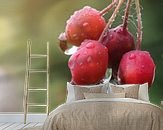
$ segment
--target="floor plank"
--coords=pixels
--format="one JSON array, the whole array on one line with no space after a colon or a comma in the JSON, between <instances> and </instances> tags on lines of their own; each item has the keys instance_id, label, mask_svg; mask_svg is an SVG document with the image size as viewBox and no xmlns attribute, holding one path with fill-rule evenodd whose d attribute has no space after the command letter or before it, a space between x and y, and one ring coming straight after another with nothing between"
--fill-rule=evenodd
<instances>
[{"instance_id":1,"label":"floor plank","mask_svg":"<svg viewBox=\"0 0 163 130\"><path fill-rule=\"evenodd\" d=\"M42 126L43 124L44 123L39 123L35 125L35 127L38 126Z\"/></svg>"},{"instance_id":2,"label":"floor plank","mask_svg":"<svg viewBox=\"0 0 163 130\"><path fill-rule=\"evenodd\" d=\"M32 123L33 122L25 124L23 123L11 123L7 122L9 123L0 123L0 130L17 130L26 128L31 127L41 126L44 124L40 122L36 122Z\"/></svg>"},{"instance_id":3,"label":"floor plank","mask_svg":"<svg viewBox=\"0 0 163 130\"><path fill-rule=\"evenodd\" d=\"M23 128L29 124L29 123L26 124L22 123L21 124L14 128L14 130L22 129Z\"/></svg>"},{"instance_id":4,"label":"floor plank","mask_svg":"<svg viewBox=\"0 0 163 130\"><path fill-rule=\"evenodd\" d=\"M5 124L6 123L0 123L0 127Z\"/></svg>"},{"instance_id":5,"label":"floor plank","mask_svg":"<svg viewBox=\"0 0 163 130\"><path fill-rule=\"evenodd\" d=\"M5 130L17 130L15 128L20 125L22 124L20 123L15 123L10 126L4 129Z\"/></svg>"},{"instance_id":6,"label":"floor plank","mask_svg":"<svg viewBox=\"0 0 163 130\"><path fill-rule=\"evenodd\" d=\"M23 128L33 127L38 123L29 123L28 125Z\"/></svg>"},{"instance_id":7,"label":"floor plank","mask_svg":"<svg viewBox=\"0 0 163 130\"><path fill-rule=\"evenodd\" d=\"M14 124L15 123L6 123L0 127L0 130L3 130L10 126Z\"/></svg>"},{"instance_id":8,"label":"floor plank","mask_svg":"<svg viewBox=\"0 0 163 130\"><path fill-rule=\"evenodd\" d=\"M0 111L0 121L1 123L8 122L14 122L12 123L19 122L17 123L22 122L23 122L24 118L24 114L22 113L9 113L11 112L1 113ZM44 122L46 120L47 116L47 114L42 113L44 114L38 113L30 113L32 114L28 114L27 117L27 122Z\"/></svg>"}]
</instances>

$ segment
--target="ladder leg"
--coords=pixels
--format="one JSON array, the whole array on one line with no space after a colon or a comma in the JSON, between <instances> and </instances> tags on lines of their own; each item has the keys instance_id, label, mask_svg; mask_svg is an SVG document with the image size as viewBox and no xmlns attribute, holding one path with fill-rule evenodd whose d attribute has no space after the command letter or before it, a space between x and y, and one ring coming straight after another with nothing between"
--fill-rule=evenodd
<instances>
[{"instance_id":1,"label":"ladder leg","mask_svg":"<svg viewBox=\"0 0 163 130\"><path fill-rule=\"evenodd\" d=\"M24 97L25 95L24 100L24 124L26 124L27 116L28 109L27 105L28 95L28 82L26 81L25 86L25 93ZM29 78L28 74L27 73L26 79L27 81Z\"/></svg>"},{"instance_id":2,"label":"ladder leg","mask_svg":"<svg viewBox=\"0 0 163 130\"><path fill-rule=\"evenodd\" d=\"M24 124L26 124L27 116L28 108L27 104L28 100L28 94L29 80L30 78L29 71L28 71L30 67L30 60L31 46L31 42L29 39L27 42L27 49L26 64L26 72L25 77L24 92L24 101L23 99L24 105Z\"/></svg>"},{"instance_id":3,"label":"ladder leg","mask_svg":"<svg viewBox=\"0 0 163 130\"><path fill-rule=\"evenodd\" d=\"M24 124L26 124L26 118L27 108L26 104L27 100L27 88L26 90L27 86L27 73L26 71L25 78L24 91L24 97L23 101L24 107Z\"/></svg>"},{"instance_id":4,"label":"ladder leg","mask_svg":"<svg viewBox=\"0 0 163 130\"><path fill-rule=\"evenodd\" d=\"M46 112L48 116L49 114L49 42L47 42L47 107Z\"/></svg>"}]
</instances>

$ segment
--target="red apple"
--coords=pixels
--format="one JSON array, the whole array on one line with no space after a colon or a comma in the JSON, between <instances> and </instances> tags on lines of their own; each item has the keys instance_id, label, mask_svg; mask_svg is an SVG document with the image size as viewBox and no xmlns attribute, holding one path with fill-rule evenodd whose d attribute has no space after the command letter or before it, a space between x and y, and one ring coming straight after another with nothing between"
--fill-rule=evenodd
<instances>
[{"instance_id":1,"label":"red apple","mask_svg":"<svg viewBox=\"0 0 163 130\"><path fill-rule=\"evenodd\" d=\"M148 82L149 86L152 85L153 82L155 77L155 65L153 60L149 53L150 52L145 51L135 50L133 51L131 51L124 54L120 62L118 73L118 75L119 79L122 84L142 84Z\"/></svg>"},{"instance_id":2,"label":"red apple","mask_svg":"<svg viewBox=\"0 0 163 130\"><path fill-rule=\"evenodd\" d=\"M66 29L65 27L65 32L67 40L67 41L76 46L80 46L81 42L83 42L85 39L98 40L102 32L105 27L106 23L104 18L100 15L100 12L95 9L88 6L85 6L85 7L77 11L71 16L67 22Z\"/></svg>"},{"instance_id":3,"label":"red apple","mask_svg":"<svg viewBox=\"0 0 163 130\"><path fill-rule=\"evenodd\" d=\"M128 28L124 28L123 25L120 25L115 28L109 29L106 34L106 36L105 34L102 40L102 44L106 46L108 49L108 54L110 59L109 62L108 67L111 68L112 68L112 75L116 80L117 76L117 75L119 63L124 53L125 54L127 52L135 49L134 39L132 35L127 29Z\"/></svg>"},{"instance_id":4,"label":"red apple","mask_svg":"<svg viewBox=\"0 0 163 130\"><path fill-rule=\"evenodd\" d=\"M131 33L125 28L123 28L123 25L120 25L115 28L109 29L106 34L106 36L105 34L102 40L102 44L106 46L108 49L108 54L110 59L109 62L109 68L113 68L114 66L118 66L121 59L124 53L125 54L127 52L135 49L134 39Z\"/></svg>"},{"instance_id":5,"label":"red apple","mask_svg":"<svg viewBox=\"0 0 163 130\"><path fill-rule=\"evenodd\" d=\"M98 83L104 78L106 70L107 70L108 62L108 52L107 48L97 41L93 40L85 40L81 45L79 49L71 56L69 60L68 65L70 69L72 77L72 81L74 84L83 85L97 84Z\"/></svg>"}]
</instances>

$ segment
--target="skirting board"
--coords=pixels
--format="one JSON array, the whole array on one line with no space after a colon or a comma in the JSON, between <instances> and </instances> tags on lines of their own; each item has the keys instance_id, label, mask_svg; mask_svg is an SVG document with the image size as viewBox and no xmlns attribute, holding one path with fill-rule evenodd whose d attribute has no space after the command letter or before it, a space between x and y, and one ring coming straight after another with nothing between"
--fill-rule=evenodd
<instances>
[{"instance_id":1,"label":"skirting board","mask_svg":"<svg viewBox=\"0 0 163 130\"><path fill-rule=\"evenodd\" d=\"M22 123L24 120L24 114L22 113L10 113L6 112L4 113L0 113L0 122L18 122ZM43 113L39 114L40 113L37 114L33 113L35 114L31 113L33 114L27 114L27 123L32 122L44 122L47 117L47 114L41 114Z\"/></svg>"}]
</instances>

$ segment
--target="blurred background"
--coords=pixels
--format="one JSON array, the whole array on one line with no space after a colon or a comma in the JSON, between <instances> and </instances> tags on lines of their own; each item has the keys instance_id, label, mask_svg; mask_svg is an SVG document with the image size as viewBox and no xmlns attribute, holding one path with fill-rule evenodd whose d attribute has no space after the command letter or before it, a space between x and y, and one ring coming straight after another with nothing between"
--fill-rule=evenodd
<instances>
[{"instance_id":1,"label":"blurred background","mask_svg":"<svg viewBox=\"0 0 163 130\"><path fill-rule=\"evenodd\" d=\"M27 39L31 39L33 41L32 50L33 53L46 53L46 42L49 41L50 43L50 111L60 104L65 102L66 96L66 82L71 80L71 76L69 70L67 66L67 62L69 57L64 55L60 50L58 46L58 40L57 38L60 33L64 31L66 21L74 11L79 9L86 5L92 6L100 11L112 1L108 0L43 0L0 0L0 112L19 112L23 111L23 94L25 74L26 56L26 43ZM163 100L163 24L163 1L159 0L145 0L140 2L142 2L143 10L142 14L143 22L143 42L142 49L149 51L154 59L156 66L156 75L154 83L150 90L150 98L151 102L159 105L161 100ZM45 87L45 83L46 79L45 75L41 74L36 74L31 76L31 82L30 86L40 87ZM45 94L43 93L37 94L31 94L30 102L44 102L45 98ZM33 67L40 68L45 68L46 63L45 59L33 61ZM34 108L29 111L45 111L42 109ZM119 22L115 22L115 25L121 23L121 18L120 17ZM109 18L110 14L106 14L105 18Z\"/></svg>"}]
</instances>

